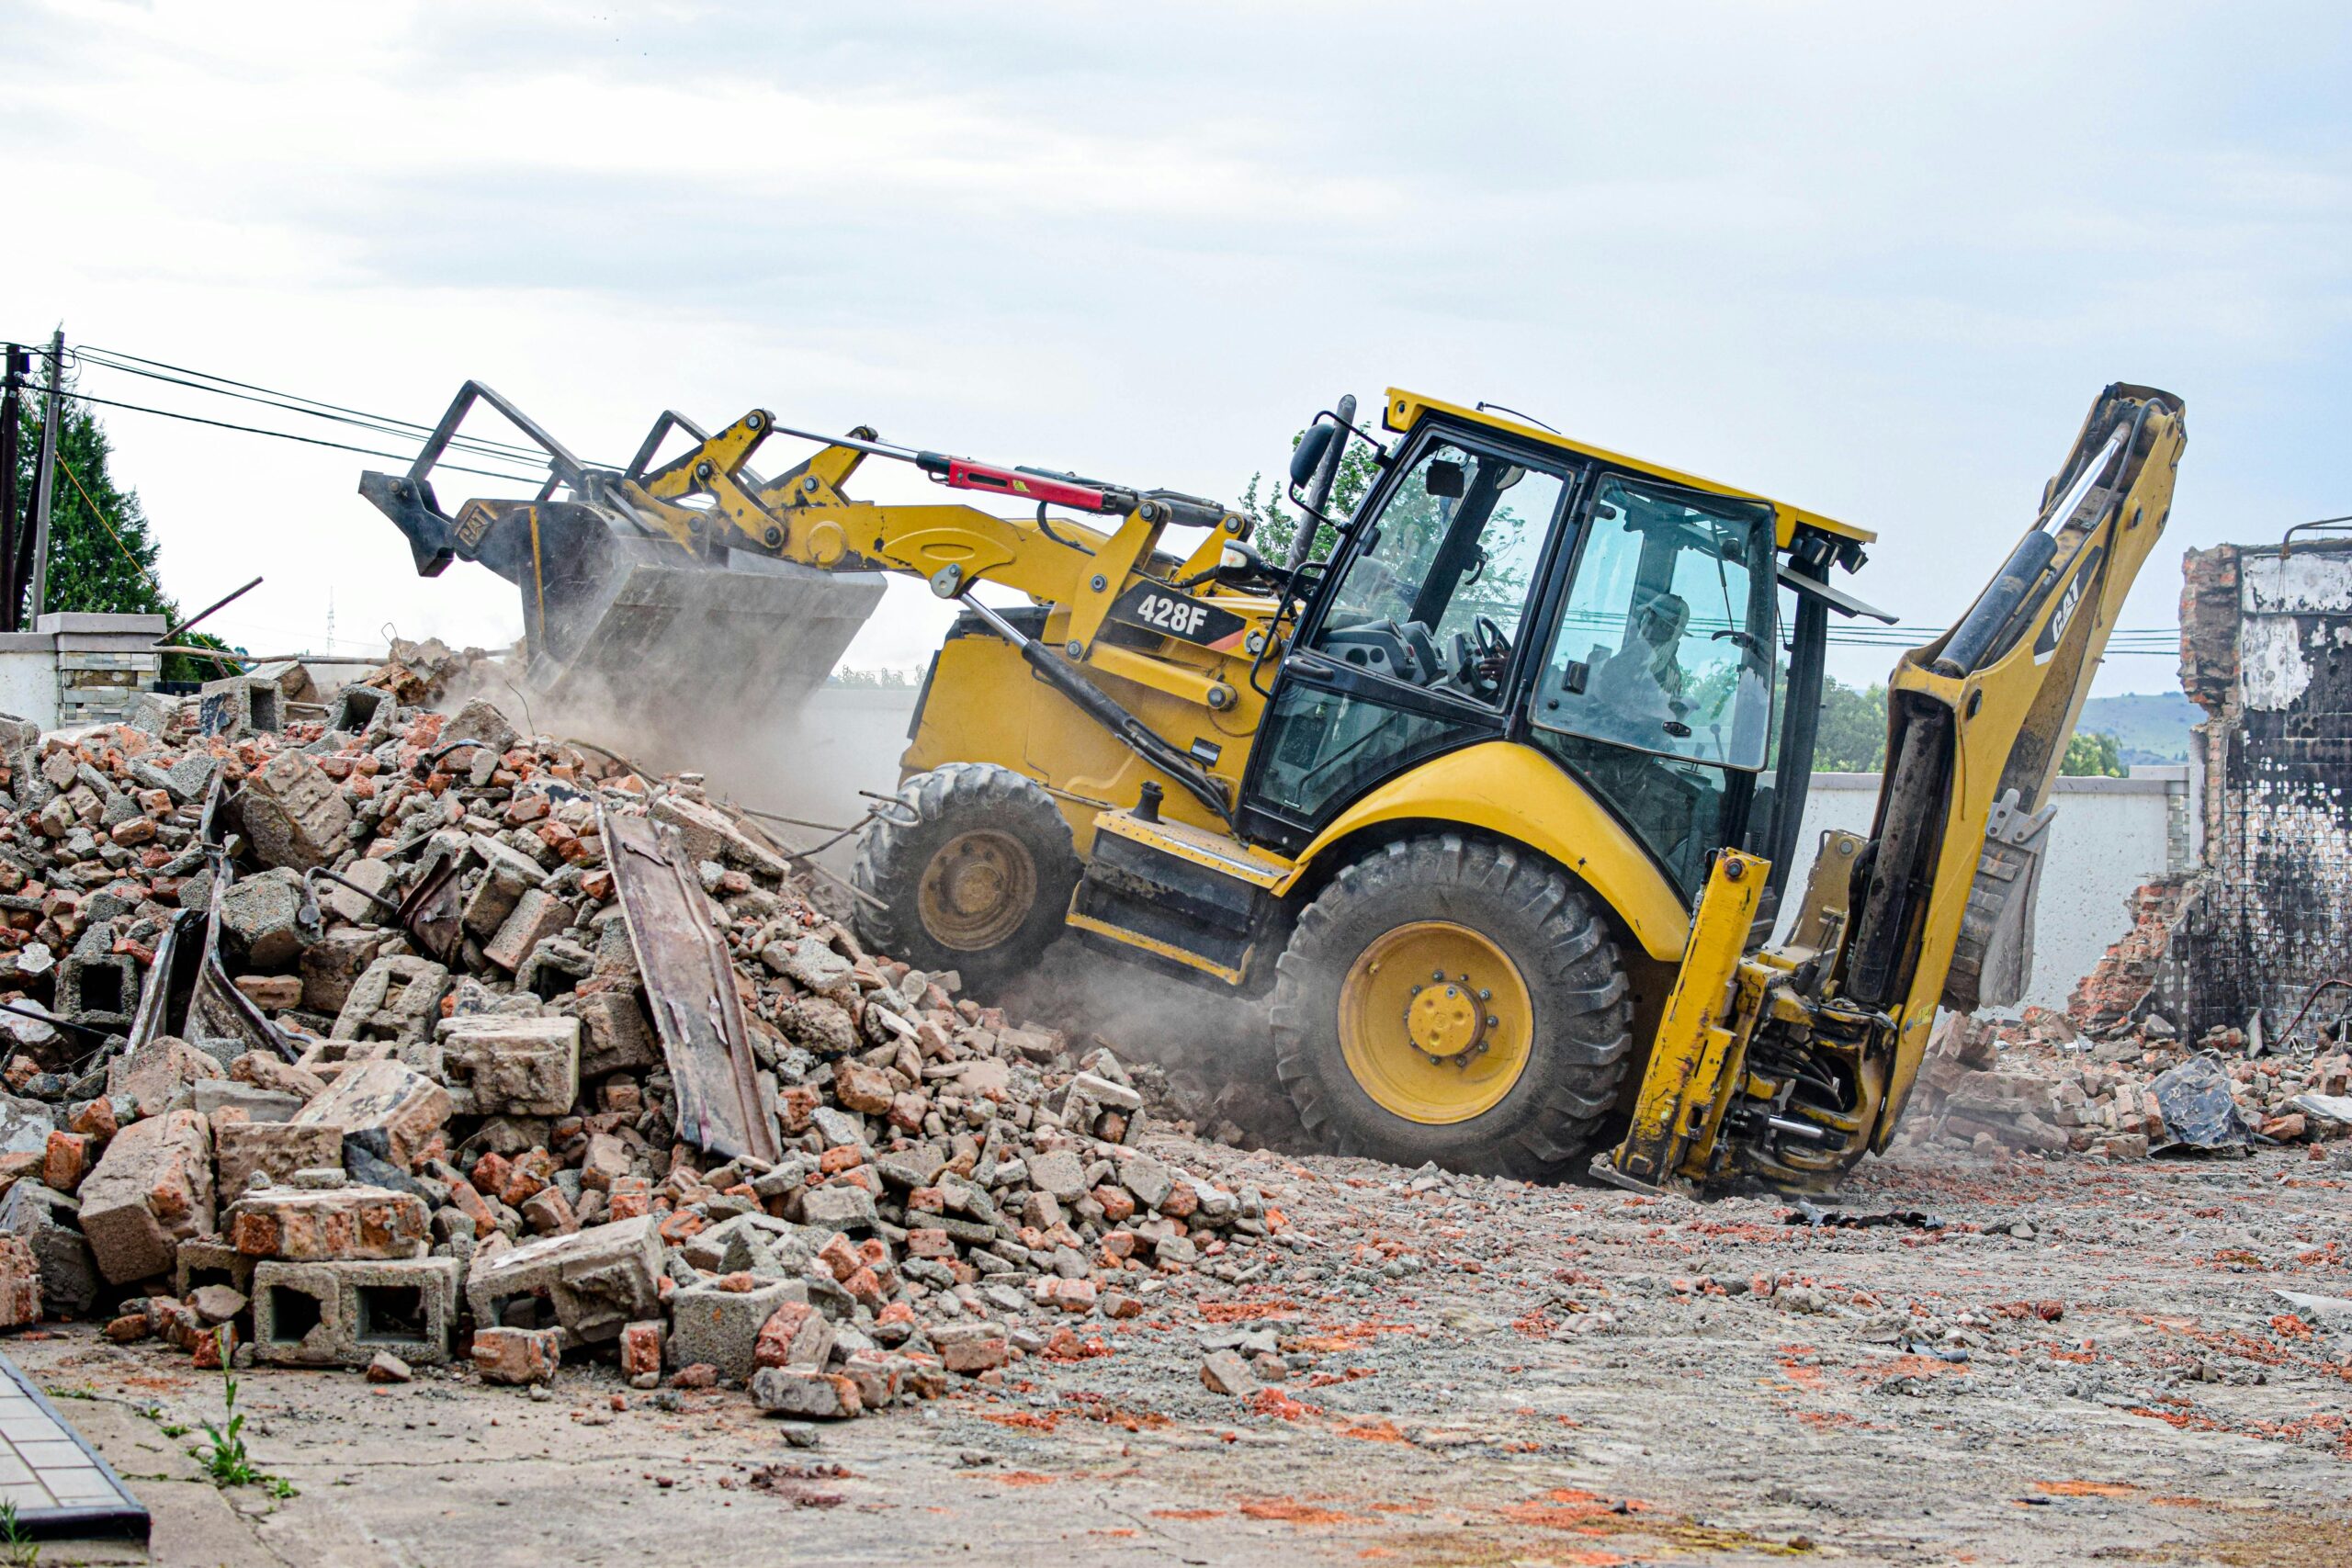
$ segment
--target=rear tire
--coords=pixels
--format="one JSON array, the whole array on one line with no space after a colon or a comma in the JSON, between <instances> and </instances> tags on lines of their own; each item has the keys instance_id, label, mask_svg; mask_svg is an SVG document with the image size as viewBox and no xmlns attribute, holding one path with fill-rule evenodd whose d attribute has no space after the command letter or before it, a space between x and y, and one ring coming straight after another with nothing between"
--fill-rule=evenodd
<instances>
[{"instance_id":1,"label":"rear tire","mask_svg":"<svg viewBox=\"0 0 2352 1568\"><path fill-rule=\"evenodd\" d=\"M949 763L909 779L899 795L912 807L876 818L863 832L851 880L883 907L860 900L855 921L860 939L870 947L925 971L957 970L968 986L990 987L1030 965L1060 933L1080 871L1069 826L1048 794L1030 778L995 764Z\"/></svg>"},{"instance_id":2,"label":"rear tire","mask_svg":"<svg viewBox=\"0 0 2352 1568\"><path fill-rule=\"evenodd\" d=\"M1270 1013L1278 1070L1306 1128L1340 1151L1411 1166L1431 1161L1456 1170L1551 1181L1577 1173L1616 1101L1632 1057L1627 980L1615 942L1588 896L1555 867L1516 847L1442 834L1384 844L1344 870L1306 908L1278 964Z\"/></svg>"}]
</instances>

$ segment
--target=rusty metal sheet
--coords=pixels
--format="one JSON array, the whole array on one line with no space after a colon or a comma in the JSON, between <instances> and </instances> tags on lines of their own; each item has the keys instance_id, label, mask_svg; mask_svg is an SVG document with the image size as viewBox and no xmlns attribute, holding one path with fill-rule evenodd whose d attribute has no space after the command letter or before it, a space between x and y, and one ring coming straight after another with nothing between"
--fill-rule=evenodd
<instances>
[{"instance_id":1,"label":"rusty metal sheet","mask_svg":"<svg viewBox=\"0 0 2352 1568\"><path fill-rule=\"evenodd\" d=\"M266 1051L289 1063L300 1055L300 1047L233 986L221 961L222 898L236 876L235 856L243 847L237 834L223 834L223 808L230 797L224 779L216 774L199 819L199 837L212 876L201 942L201 953L184 1010L166 1003L148 1022L161 1026L170 1011L179 1012L175 1021L187 1034L242 1041L252 1050ZM195 933L175 924L175 945ZM175 955L175 966L187 961Z\"/></svg>"},{"instance_id":2,"label":"rusty metal sheet","mask_svg":"<svg viewBox=\"0 0 2352 1568\"><path fill-rule=\"evenodd\" d=\"M651 820L602 812L599 829L650 1010L660 1034L674 1087L679 1135L689 1143L727 1158L747 1156L773 1163L781 1147L773 1106L761 1092L732 966L712 905L683 852L663 844Z\"/></svg>"}]
</instances>

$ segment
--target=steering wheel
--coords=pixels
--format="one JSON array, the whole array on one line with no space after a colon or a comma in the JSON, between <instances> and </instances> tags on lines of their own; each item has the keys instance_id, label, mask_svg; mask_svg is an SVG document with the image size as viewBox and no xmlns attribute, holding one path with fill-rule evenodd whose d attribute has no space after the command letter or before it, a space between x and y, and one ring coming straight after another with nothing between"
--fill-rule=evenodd
<instances>
[{"instance_id":1,"label":"steering wheel","mask_svg":"<svg viewBox=\"0 0 2352 1568\"><path fill-rule=\"evenodd\" d=\"M1474 617L1473 635L1453 634L1454 666L1450 678L1466 691L1484 699L1498 695L1511 648L1509 638L1490 617L1482 615Z\"/></svg>"},{"instance_id":2,"label":"steering wheel","mask_svg":"<svg viewBox=\"0 0 2352 1568\"><path fill-rule=\"evenodd\" d=\"M1494 661L1498 665L1507 659L1511 650L1511 642L1493 619L1482 614L1476 616L1474 622L1476 650L1482 660Z\"/></svg>"}]
</instances>

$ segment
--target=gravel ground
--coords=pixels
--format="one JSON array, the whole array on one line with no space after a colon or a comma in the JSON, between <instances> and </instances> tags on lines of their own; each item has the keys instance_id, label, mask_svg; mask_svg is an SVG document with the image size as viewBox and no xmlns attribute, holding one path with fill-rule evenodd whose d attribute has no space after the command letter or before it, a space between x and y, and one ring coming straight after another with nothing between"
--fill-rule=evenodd
<instances>
[{"instance_id":1,"label":"gravel ground","mask_svg":"<svg viewBox=\"0 0 2352 1568\"><path fill-rule=\"evenodd\" d=\"M1655 1201L1603 1190L1552 1189L1159 1139L1165 1153L1224 1181L1253 1180L1280 1204L1296 1238L1250 1284L1178 1278L1131 1321L1080 1320L1077 1359L1028 1359L932 1404L819 1430L761 1418L741 1393L631 1394L607 1368L573 1369L541 1400L452 1376L376 1389L353 1373L249 1372L239 1380L255 1460L300 1495L212 1490L165 1428L219 1416L219 1381L152 1347L117 1348L81 1329L17 1337L8 1348L157 1511L154 1559L166 1562L402 1563L978 1562L1336 1562L1601 1564L1684 1562L2352 1563L2352 1321L2273 1294L2352 1295L2351 1172L2296 1150L2233 1163L1876 1162L1834 1200L1851 1215L1924 1211L1940 1227L1792 1225L1780 1200ZM1204 1342L1246 1335L1283 1361L1287 1376L1235 1398L1203 1386Z\"/></svg>"}]
</instances>

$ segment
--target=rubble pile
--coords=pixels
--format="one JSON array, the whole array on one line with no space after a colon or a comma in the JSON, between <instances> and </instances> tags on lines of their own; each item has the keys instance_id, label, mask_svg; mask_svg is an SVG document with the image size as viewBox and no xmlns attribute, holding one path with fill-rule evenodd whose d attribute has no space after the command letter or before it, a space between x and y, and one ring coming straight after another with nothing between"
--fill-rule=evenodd
<instances>
[{"instance_id":1,"label":"rubble pile","mask_svg":"<svg viewBox=\"0 0 2352 1568\"><path fill-rule=\"evenodd\" d=\"M435 675L413 658L320 704L322 721L286 722L265 679L217 682L181 711L142 710L141 723L50 734L0 720L0 999L6 1089L0 1111L0 1325L102 1312L117 1341L158 1337L209 1360L356 1368L382 1380L451 1362L495 1383L546 1383L569 1359L615 1360L634 1386L746 1384L764 1410L829 1418L941 1393L951 1375L989 1378L1017 1356L1088 1357L1085 1318L1136 1316L1149 1297L1196 1274L1247 1282L1281 1221L1254 1189L1229 1190L1144 1153L1145 1096L1109 1051L1072 1061L1062 1038L956 996L959 981L871 953L814 901L789 857L688 775L650 779L590 745L521 735L486 701L428 713ZM701 954L700 992L680 978L678 953Z\"/></svg>"},{"instance_id":2,"label":"rubble pile","mask_svg":"<svg viewBox=\"0 0 2352 1568\"><path fill-rule=\"evenodd\" d=\"M2134 1159L2174 1151L2249 1149L2261 1144L2313 1143L2352 1136L2352 1051L2322 1038L2270 1053L2256 1030L2214 1029L2194 1043L2182 1038L2160 1014L2117 1021L2089 1035L2058 1011L2029 1007L2019 1021L2001 1022L1959 1014L1939 1019L1921 1073L1920 1096L1902 1135L1913 1145L1969 1145L1981 1152L2035 1151Z\"/></svg>"}]
</instances>

